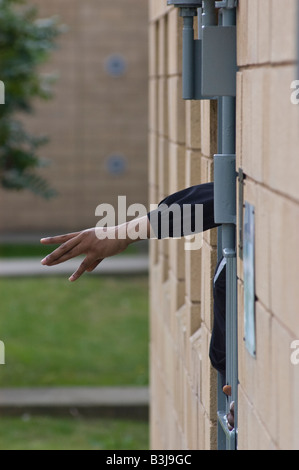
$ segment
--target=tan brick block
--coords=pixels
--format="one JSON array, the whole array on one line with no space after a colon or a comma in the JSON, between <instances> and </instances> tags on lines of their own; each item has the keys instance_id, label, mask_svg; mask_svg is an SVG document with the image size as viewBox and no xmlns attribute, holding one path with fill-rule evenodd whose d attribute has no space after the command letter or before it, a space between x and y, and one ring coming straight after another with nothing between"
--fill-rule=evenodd
<instances>
[{"instance_id":1,"label":"tan brick block","mask_svg":"<svg viewBox=\"0 0 299 470\"><path fill-rule=\"evenodd\" d=\"M168 141L163 137L159 137L159 142L158 165L158 171L159 193L159 200L164 199L169 193L169 161L168 152L169 148L168 145Z\"/></svg>"},{"instance_id":2,"label":"tan brick block","mask_svg":"<svg viewBox=\"0 0 299 470\"><path fill-rule=\"evenodd\" d=\"M249 429L248 420L250 415L252 411L249 404L247 397L243 391L242 384L238 388L238 450L248 450L249 434Z\"/></svg>"},{"instance_id":3,"label":"tan brick block","mask_svg":"<svg viewBox=\"0 0 299 470\"><path fill-rule=\"evenodd\" d=\"M197 446L198 450L206 450L205 443L206 430L206 426L205 411L203 405L199 401L198 406L198 442Z\"/></svg>"},{"instance_id":4,"label":"tan brick block","mask_svg":"<svg viewBox=\"0 0 299 470\"><path fill-rule=\"evenodd\" d=\"M297 450L299 447L299 410L297 398L299 393L299 374L298 353L298 345L295 352L292 348L292 353L297 352L295 357L296 361L293 365L292 376L292 401L293 417L292 421L293 423L292 430L292 434L293 438L291 443L292 449ZM298 341L297 337L295 341Z\"/></svg>"},{"instance_id":5,"label":"tan brick block","mask_svg":"<svg viewBox=\"0 0 299 470\"><path fill-rule=\"evenodd\" d=\"M185 281L183 280L177 280L171 270L169 273L170 291L169 308L170 312L175 312L179 310L184 304L185 300Z\"/></svg>"},{"instance_id":6,"label":"tan brick block","mask_svg":"<svg viewBox=\"0 0 299 470\"><path fill-rule=\"evenodd\" d=\"M217 426L215 421L211 421L208 417L209 416L205 415L205 431L206 429L205 436L205 450L217 450Z\"/></svg>"},{"instance_id":7,"label":"tan brick block","mask_svg":"<svg viewBox=\"0 0 299 470\"><path fill-rule=\"evenodd\" d=\"M186 330L187 338L190 337L200 328L201 324L201 314L200 303L190 302L190 301L186 299L185 305L186 311ZM190 352L190 347L189 349L189 354Z\"/></svg>"},{"instance_id":8,"label":"tan brick block","mask_svg":"<svg viewBox=\"0 0 299 470\"><path fill-rule=\"evenodd\" d=\"M239 279L237 281L237 294L239 318L238 323L238 348L240 359L239 364L242 364L244 351L243 349L244 347L245 328L244 325L244 287L243 283L244 282ZM240 372L241 370L245 371L244 366L240 367Z\"/></svg>"},{"instance_id":9,"label":"tan brick block","mask_svg":"<svg viewBox=\"0 0 299 470\"><path fill-rule=\"evenodd\" d=\"M258 186L257 189L257 199L255 207L256 233L256 243L255 247L256 253L255 259L256 273L256 295L268 309L271 303L270 297L271 295L271 273L274 267L271 261L272 255L270 250L271 216L273 209L269 192L262 187Z\"/></svg>"},{"instance_id":10,"label":"tan brick block","mask_svg":"<svg viewBox=\"0 0 299 470\"><path fill-rule=\"evenodd\" d=\"M182 36L183 20L179 16L179 8L174 9L169 11L168 18L168 75L177 75L182 73Z\"/></svg>"},{"instance_id":11,"label":"tan brick block","mask_svg":"<svg viewBox=\"0 0 299 470\"><path fill-rule=\"evenodd\" d=\"M171 194L175 192L185 188L185 149L183 146L175 144L171 142L169 144L169 193Z\"/></svg>"},{"instance_id":12,"label":"tan brick block","mask_svg":"<svg viewBox=\"0 0 299 470\"><path fill-rule=\"evenodd\" d=\"M197 396L192 393L191 396L191 413L189 431L188 442L190 450L198 450L197 444L198 442L198 430L199 426L198 411L198 401Z\"/></svg>"},{"instance_id":13,"label":"tan brick block","mask_svg":"<svg viewBox=\"0 0 299 470\"><path fill-rule=\"evenodd\" d=\"M271 14L272 4L271 0L263 0L262 2L258 2L258 28L257 32L258 40L258 49L257 54L259 63L269 63L271 60Z\"/></svg>"},{"instance_id":14,"label":"tan brick block","mask_svg":"<svg viewBox=\"0 0 299 470\"><path fill-rule=\"evenodd\" d=\"M185 251L185 269L186 291L186 295L188 299L192 302L200 302L201 298L201 269L202 253L202 249L198 250L191 250Z\"/></svg>"},{"instance_id":15,"label":"tan brick block","mask_svg":"<svg viewBox=\"0 0 299 470\"><path fill-rule=\"evenodd\" d=\"M172 313L171 320L172 322L171 333L175 346L175 351L179 356L179 357L185 367L186 361L187 340L186 317L186 308L183 304L177 311Z\"/></svg>"},{"instance_id":16,"label":"tan brick block","mask_svg":"<svg viewBox=\"0 0 299 470\"><path fill-rule=\"evenodd\" d=\"M213 158L209 158L201 156L201 183L213 182L214 178L214 162Z\"/></svg>"},{"instance_id":17,"label":"tan brick block","mask_svg":"<svg viewBox=\"0 0 299 470\"><path fill-rule=\"evenodd\" d=\"M158 101L158 131L161 136L167 137L168 133L168 96L167 83L168 83L166 78L162 77L163 78L159 78Z\"/></svg>"},{"instance_id":18,"label":"tan brick block","mask_svg":"<svg viewBox=\"0 0 299 470\"><path fill-rule=\"evenodd\" d=\"M186 409L184 426L185 430L186 442L186 448L191 450L192 449L196 449L197 445L197 404L197 400L188 377L185 373L185 409Z\"/></svg>"},{"instance_id":19,"label":"tan brick block","mask_svg":"<svg viewBox=\"0 0 299 470\"><path fill-rule=\"evenodd\" d=\"M179 425L181 429L183 429L184 421L184 401L183 378L183 365L181 360L179 356L177 354L176 359L176 369L177 385L174 392L174 408L176 411L178 425Z\"/></svg>"},{"instance_id":20,"label":"tan brick block","mask_svg":"<svg viewBox=\"0 0 299 470\"><path fill-rule=\"evenodd\" d=\"M271 62L280 62L293 61L297 60L297 51L296 47L297 43L296 39L297 35L297 0L285 0L283 9L281 9L279 0L271 0ZM284 33L282 36L281 32L282 24L283 26Z\"/></svg>"},{"instance_id":21,"label":"tan brick block","mask_svg":"<svg viewBox=\"0 0 299 470\"><path fill-rule=\"evenodd\" d=\"M170 307L171 285L169 278L163 282L163 278L161 281L160 296L158 300L157 306L157 310L161 316L165 328L169 331L171 331L171 328L174 312ZM163 270L160 264L161 277L163 274Z\"/></svg>"},{"instance_id":22,"label":"tan brick block","mask_svg":"<svg viewBox=\"0 0 299 470\"><path fill-rule=\"evenodd\" d=\"M299 303L299 294L297 286L297 281L299 274L299 255L297 245L297 236L299 228L299 205L280 196L272 197L271 230L270 234L271 254L272 265L271 266L271 308L275 315L292 331L299 337L299 327L295 312ZM283 242L286 229L288 234L287 243Z\"/></svg>"},{"instance_id":23,"label":"tan brick block","mask_svg":"<svg viewBox=\"0 0 299 470\"><path fill-rule=\"evenodd\" d=\"M149 81L149 121L148 119L149 130L156 133L158 132L158 119L157 115L158 105L158 82L156 78L151 78Z\"/></svg>"},{"instance_id":24,"label":"tan brick block","mask_svg":"<svg viewBox=\"0 0 299 470\"><path fill-rule=\"evenodd\" d=\"M283 327L283 325L274 318L273 321L272 352L272 392L274 397L276 421L275 433L276 442L281 450L291 450L298 439L292 434L297 425L294 421L295 416L294 411L298 406L298 389L295 389L294 384L298 384L298 366L291 363L291 355L293 351L290 347L294 337L290 332ZM272 428L270 434L272 435Z\"/></svg>"},{"instance_id":25,"label":"tan brick block","mask_svg":"<svg viewBox=\"0 0 299 470\"><path fill-rule=\"evenodd\" d=\"M158 21L158 75L161 77L167 75L167 39L168 41L167 33L167 29L168 17L166 16L162 16Z\"/></svg>"},{"instance_id":26,"label":"tan brick block","mask_svg":"<svg viewBox=\"0 0 299 470\"><path fill-rule=\"evenodd\" d=\"M248 62L248 0L241 0L238 2L237 13L237 45L238 43L237 52L237 62L239 66L246 65Z\"/></svg>"},{"instance_id":27,"label":"tan brick block","mask_svg":"<svg viewBox=\"0 0 299 470\"><path fill-rule=\"evenodd\" d=\"M176 374L174 356L175 353L173 339L169 333L165 335L165 353L164 368L163 370L165 382L167 385L168 392L171 398L172 402L174 398L174 391L176 384Z\"/></svg>"},{"instance_id":28,"label":"tan brick block","mask_svg":"<svg viewBox=\"0 0 299 470\"><path fill-rule=\"evenodd\" d=\"M201 144L201 104L199 100L186 100L185 104L186 108L186 147L192 149L196 150L200 150Z\"/></svg>"},{"instance_id":29,"label":"tan brick block","mask_svg":"<svg viewBox=\"0 0 299 470\"><path fill-rule=\"evenodd\" d=\"M209 419L216 420L217 410L217 402L216 398L217 392L217 375L215 369L212 368L211 363L209 357L209 347L211 338L211 334L203 322L201 327L202 341L202 390L201 401L203 405L207 415Z\"/></svg>"},{"instance_id":30,"label":"tan brick block","mask_svg":"<svg viewBox=\"0 0 299 470\"><path fill-rule=\"evenodd\" d=\"M248 61L249 64L256 64L258 60L258 45L259 17L259 13L258 4L261 3L257 0L249 0L248 3L248 8L247 12L248 16L247 18L248 24L248 41L247 45Z\"/></svg>"},{"instance_id":31,"label":"tan brick block","mask_svg":"<svg viewBox=\"0 0 299 470\"><path fill-rule=\"evenodd\" d=\"M269 133L269 122L268 118L269 114L270 98L269 84L270 80L270 69L259 68L250 70L243 71L242 90L242 167L244 172L256 180L262 182L263 178L265 156L269 153L270 138Z\"/></svg>"},{"instance_id":32,"label":"tan brick block","mask_svg":"<svg viewBox=\"0 0 299 470\"><path fill-rule=\"evenodd\" d=\"M158 139L156 133L152 132L149 132L148 143L148 176L150 185L154 186L158 184ZM156 203L157 201L155 199L150 203Z\"/></svg>"},{"instance_id":33,"label":"tan brick block","mask_svg":"<svg viewBox=\"0 0 299 470\"><path fill-rule=\"evenodd\" d=\"M255 391L247 389L247 392L253 402L258 414L267 427L272 421L273 410L276 404L273 401L273 393L271 392L272 374L276 372L271 369L272 356L271 319L271 314L263 307L261 303L257 302L256 305L256 349L257 347L256 366ZM252 383L251 386L255 386Z\"/></svg>"},{"instance_id":34,"label":"tan brick block","mask_svg":"<svg viewBox=\"0 0 299 470\"><path fill-rule=\"evenodd\" d=\"M201 397L201 361L201 330L199 327L195 332L189 339L189 346L188 350L190 351L189 358L188 371L193 389L199 401ZM187 303L186 308L187 316L188 314L188 305Z\"/></svg>"},{"instance_id":35,"label":"tan brick block","mask_svg":"<svg viewBox=\"0 0 299 470\"><path fill-rule=\"evenodd\" d=\"M168 256L167 256L164 254L158 253L158 258L160 274L161 282L164 283L167 281L169 272L169 263Z\"/></svg>"},{"instance_id":36,"label":"tan brick block","mask_svg":"<svg viewBox=\"0 0 299 470\"><path fill-rule=\"evenodd\" d=\"M149 17L151 21L156 21L162 16L168 13L169 10L173 9L173 7L168 7L166 3L164 3L159 0L151 0L149 3Z\"/></svg>"},{"instance_id":37,"label":"tan brick block","mask_svg":"<svg viewBox=\"0 0 299 470\"><path fill-rule=\"evenodd\" d=\"M217 228L213 229L211 229L203 233L203 240L206 242L212 247L216 249L218 241L217 240Z\"/></svg>"},{"instance_id":38,"label":"tan brick block","mask_svg":"<svg viewBox=\"0 0 299 470\"><path fill-rule=\"evenodd\" d=\"M299 135L298 131L299 121L298 105L292 104L291 99L291 83L296 78L294 66L286 66L282 67L274 67L270 75L269 88L270 97L276 96L270 100L269 109L269 114L264 116L269 122L269 150L264 156L264 180L270 187L291 197L299 201L299 186L297 183L299 175L299 162L296 151L299 145Z\"/></svg>"},{"instance_id":39,"label":"tan brick block","mask_svg":"<svg viewBox=\"0 0 299 470\"><path fill-rule=\"evenodd\" d=\"M149 77L153 78L157 76L158 72L158 26L157 22L154 22L149 24L148 35L148 47Z\"/></svg>"},{"instance_id":40,"label":"tan brick block","mask_svg":"<svg viewBox=\"0 0 299 470\"><path fill-rule=\"evenodd\" d=\"M236 169L242 168L242 150L243 152L242 144L243 122L243 73L238 71L237 76L237 82L236 86L237 90L236 92L237 96L236 101Z\"/></svg>"},{"instance_id":41,"label":"tan brick block","mask_svg":"<svg viewBox=\"0 0 299 470\"><path fill-rule=\"evenodd\" d=\"M149 254L150 266L152 266L158 263L158 249L157 245L158 241L153 239L149 241Z\"/></svg>"},{"instance_id":42,"label":"tan brick block","mask_svg":"<svg viewBox=\"0 0 299 470\"><path fill-rule=\"evenodd\" d=\"M271 265L270 238L271 225L271 220L273 208L273 201L271 198L271 193L264 187L254 183L253 181L247 178L244 185L244 203L247 202L253 205L255 209L255 265L256 281L255 283L257 296L269 309L270 305L271 279L271 272L273 268ZM242 269L239 273L241 279L243 279L243 265L239 264Z\"/></svg>"},{"instance_id":43,"label":"tan brick block","mask_svg":"<svg viewBox=\"0 0 299 470\"><path fill-rule=\"evenodd\" d=\"M260 419L254 408L248 399L247 395L243 391L242 387L239 387L238 410L238 449L241 450L278 450L277 449L266 428Z\"/></svg>"},{"instance_id":44,"label":"tan brick block","mask_svg":"<svg viewBox=\"0 0 299 470\"><path fill-rule=\"evenodd\" d=\"M185 104L181 96L182 82L181 77L177 76L172 76L168 78L168 133L169 139L173 142L182 144L185 143Z\"/></svg>"},{"instance_id":45,"label":"tan brick block","mask_svg":"<svg viewBox=\"0 0 299 470\"><path fill-rule=\"evenodd\" d=\"M200 184L201 176L201 155L199 151L190 150L186 150L186 187L189 187L198 184Z\"/></svg>"},{"instance_id":46,"label":"tan brick block","mask_svg":"<svg viewBox=\"0 0 299 470\"><path fill-rule=\"evenodd\" d=\"M148 203L149 210L151 210L155 207L156 207L158 200L159 202L158 191L158 186L155 184L150 184L148 190L148 195L149 205Z\"/></svg>"},{"instance_id":47,"label":"tan brick block","mask_svg":"<svg viewBox=\"0 0 299 470\"><path fill-rule=\"evenodd\" d=\"M184 237L179 239L169 239L169 266L176 279L181 280L185 280L185 252L184 247L185 241Z\"/></svg>"}]
</instances>

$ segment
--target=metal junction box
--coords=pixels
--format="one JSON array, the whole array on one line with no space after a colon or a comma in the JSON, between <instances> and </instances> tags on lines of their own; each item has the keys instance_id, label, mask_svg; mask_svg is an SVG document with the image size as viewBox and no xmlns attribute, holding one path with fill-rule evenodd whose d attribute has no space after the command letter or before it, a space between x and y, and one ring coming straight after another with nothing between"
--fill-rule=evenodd
<instances>
[{"instance_id":1,"label":"metal junction box","mask_svg":"<svg viewBox=\"0 0 299 470\"><path fill-rule=\"evenodd\" d=\"M202 95L207 96L236 96L236 74L237 70L236 47L236 26L204 26L202 29L202 91Z\"/></svg>"}]
</instances>

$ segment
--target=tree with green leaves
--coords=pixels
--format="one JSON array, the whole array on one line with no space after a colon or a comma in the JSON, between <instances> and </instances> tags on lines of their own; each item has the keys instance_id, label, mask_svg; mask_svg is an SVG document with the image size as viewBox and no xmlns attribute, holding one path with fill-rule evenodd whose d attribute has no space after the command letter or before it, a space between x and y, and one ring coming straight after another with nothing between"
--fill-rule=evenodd
<instances>
[{"instance_id":1,"label":"tree with green leaves","mask_svg":"<svg viewBox=\"0 0 299 470\"><path fill-rule=\"evenodd\" d=\"M56 46L56 40L62 30L56 18L38 19L38 13L36 7L28 6L24 0L0 0L0 80L4 83L5 91L5 104L0 104L0 178L1 186L7 189L14 190L28 189L37 194L46 198L52 197L55 193L46 180L39 175L37 169L46 164L45 160L38 155L39 148L46 143L47 138L31 135L26 131L23 121L20 117L23 113L33 113L33 102L35 98L47 99L51 98L51 80L40 72L40 66L47 61L50 53Z\"/></svg>"}]
</instances>

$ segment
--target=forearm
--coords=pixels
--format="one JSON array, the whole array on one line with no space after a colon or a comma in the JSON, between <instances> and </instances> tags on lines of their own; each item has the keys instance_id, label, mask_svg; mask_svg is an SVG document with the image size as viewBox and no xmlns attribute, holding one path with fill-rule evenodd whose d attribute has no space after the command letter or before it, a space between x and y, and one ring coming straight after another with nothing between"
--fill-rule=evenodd
<instances>
[{"instance_id":1,"label":"forearm","mask_svg":"<svg viewBox=\"0 0 299 470\"><path fill-rule=\"evenodd\" d=\"M137 218L118 227L118 235L122 235L125 231L125 237L128 245L129 245L138 241L148 239L151 237L151 227L149 219L147 215L142 217Z\"/></svg>"}]
</instances>

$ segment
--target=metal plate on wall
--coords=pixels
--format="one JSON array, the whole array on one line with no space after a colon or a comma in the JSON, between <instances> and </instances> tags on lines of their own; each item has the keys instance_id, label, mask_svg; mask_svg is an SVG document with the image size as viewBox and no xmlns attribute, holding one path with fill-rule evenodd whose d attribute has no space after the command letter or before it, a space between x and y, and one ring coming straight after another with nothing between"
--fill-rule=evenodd
<instances>
[{"instance_id":1,"label":"metal plate on wall","mask_svg":"<svg viewBox=\"0 0 299 470\"><path fill-rule=\"evenodd\" d=\"M236 96L236 74L237 70L236 49L236 26L205 26L202 30L202 95L209 96Z\"/></svg>"}]
</instances>

